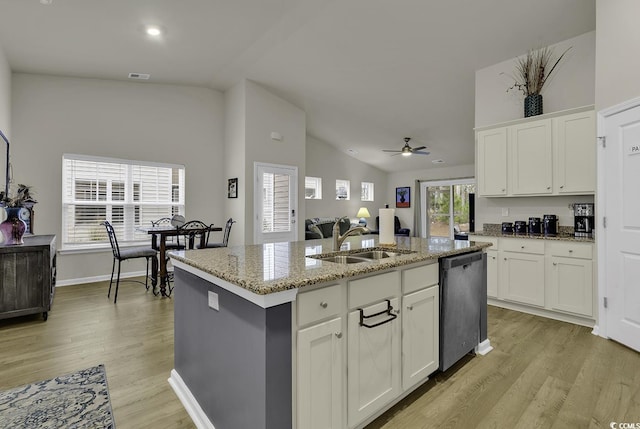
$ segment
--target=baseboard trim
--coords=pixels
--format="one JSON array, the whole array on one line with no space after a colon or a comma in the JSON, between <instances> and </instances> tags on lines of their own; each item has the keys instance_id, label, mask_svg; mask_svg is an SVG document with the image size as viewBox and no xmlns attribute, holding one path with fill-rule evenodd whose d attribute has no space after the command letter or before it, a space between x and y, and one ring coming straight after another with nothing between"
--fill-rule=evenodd
<instances>
[{"instance_id":1,"label":"baseboard trim","mask_svg":"<svg viewBox=\"0 0 640 429\"><path fill-rule=\"evenodd\" d=\"M175 369L172 369L170 377L168 381L178 398L198 429L215 429L215 428L206 415L189 389Z\"/></svg>"},{"instance_id":2,"label":"baseboard trim","mask_svg":"<svg viewBox=\"0 0 640 429\"><path fill-rule=\"evenodd\" d=\"M595 320L590 319L583 317L551 311L541 308L536 308L529 306L491 298L488 299L488 304L498 307L521 312L565 322L592 328L596 325Z\"/></svg>"},{"instance_id":3,"label":"baseboard trim","mask_svg":"<svg viewBox=\"0 0 640 429\"><path fill-rule=\"evenodd\" d=\"M484 356L493 350L493 349L488 338L480 343L476 346L475 351L476 353Z\"/></svg>"},{"instance_id":4,"label":"baseboard trim","mask_svg":"<svg viewBox=\"0 0 640 429\"><path fill-rule=\"evenodd\" d=\"M95 276L89 277L61 280L56 280L56 287L60 287L76 285L80 284L93 283L107 281L111 280L111 275L109 274L107 275ZM121 273L120 279L138 277L143 277L146 275L146 271L135 272Z\"/></svg>"}]
</instances>

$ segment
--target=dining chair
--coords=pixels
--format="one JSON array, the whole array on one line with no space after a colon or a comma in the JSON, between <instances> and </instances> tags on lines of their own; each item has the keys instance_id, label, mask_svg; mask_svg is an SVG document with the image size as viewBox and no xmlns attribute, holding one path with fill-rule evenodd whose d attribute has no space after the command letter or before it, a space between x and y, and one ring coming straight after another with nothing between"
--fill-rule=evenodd
<instances>
[{"instance_id":1,"label":"dining chair","mask_svg":"<svg viewBox=\"0 0 640 429\"><path fill-rule=\"evenodd\" d=\"M116 261L118 262L118 268L115 293L114 298L114 305L117 301L117 298L120 280L121 268L121 262L129 259L146 258L146 266L145 289L149 289L148 281L149 277L149 262L151 259L152 265L152 284L154 288L157 281L158 264L157 251L150 247L142 246L120 249L116 235L113 227L107 220L101 224L105 226L111 245L113 256L112 270L108 294L109 299L112 286ZM127 280L141 283L143 283L136 280Z\"/></svg>"},{"instance_id":2,"label":"dining chair","mask_svg":"<svg viewBox=\"0 0 640 429\"><path fill-rule=\"evenodd\" d=\"M164 217L151 222L152 227L168 226L172 226L177 228L184 223L184 217L180 215L176 215L172 217ZM165 250L181 250L186 249L184 245L180 244L179 239L175 237L166 237L165 242ZM154 234L152 241L152 246L155 250L159 250L159 246L157 242L157 239Z\"/></svg>"},{"instance_id":3,"label":"dining chair","mask_svg":"<svg viewBox=\"0 0 640 429\"><path fill-rule=\"evenodd\" d=\"M225 226L223 238L223 241L218 243L210 243L208 242L209 238L209 234L207 234L207 237L205 243L205 248L214 248L227 247L231 229L232 225L236 222L231 218L229 218Z\"/></svg>"},{"instance_id":4,"label":"dining chair","mask_svg":"<svg viewBox=\"0 0 640 429\"><path fill-rule=\"evenodd\" d=\"M198 220L191 220L178 227L178 237L184 237L185 246L189 249L194 249L195 240L196 238L207 237L208 233L209 226L203 222ZM200 247L198 244L198 248Z\"/></svg>"}]
</instances>

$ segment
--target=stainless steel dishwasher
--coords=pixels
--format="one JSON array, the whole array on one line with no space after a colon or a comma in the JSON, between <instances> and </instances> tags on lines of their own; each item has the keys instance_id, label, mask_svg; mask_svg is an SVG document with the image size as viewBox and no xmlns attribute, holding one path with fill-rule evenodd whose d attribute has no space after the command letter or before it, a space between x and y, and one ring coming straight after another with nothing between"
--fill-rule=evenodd
<instances>
[{"instance_id":1,"label":"stainless steel dishwasher","mask_svg":"<svg viewBox=\"0 0 640 429\"><path fill-rule=\"evenodd\" d=\"M487 337L487 321L486 314L487 306L486 283L486 255L482 252L474 252L451 257L441 258L440 264L440 370L445 371L473 349Z\"/></svg>"}]
</instances>

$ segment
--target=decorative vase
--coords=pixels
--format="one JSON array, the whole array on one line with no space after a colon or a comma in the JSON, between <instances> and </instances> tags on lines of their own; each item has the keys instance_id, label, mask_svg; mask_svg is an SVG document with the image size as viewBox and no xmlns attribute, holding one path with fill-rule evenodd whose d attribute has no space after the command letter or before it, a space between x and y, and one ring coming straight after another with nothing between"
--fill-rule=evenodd
<instances>
[{"instance_id":1,"label":"decorative vase","mask_svg":"<svg viewBox=\"0 0 640 429\"><path fill-rule=\"evenodd\" d=\"M532 116L541 115L543 112L543 98L541 94L533 94L525 97L524 102L524 117L528 117Z\"/></svg>"},{"instance_id":2,"label":"decorative vase","mask_svg":"<svg viewBox=\"0 0 640 429\"><path fill-rule=\"evenodd\" d=\"M3 244L10 245L15 245L24 244L23 238L26 228L25 222L20 219L19 214L21 207L6 207L7 219L0 223L0 232L4 238Z\"/></svg>"}]
</instances>

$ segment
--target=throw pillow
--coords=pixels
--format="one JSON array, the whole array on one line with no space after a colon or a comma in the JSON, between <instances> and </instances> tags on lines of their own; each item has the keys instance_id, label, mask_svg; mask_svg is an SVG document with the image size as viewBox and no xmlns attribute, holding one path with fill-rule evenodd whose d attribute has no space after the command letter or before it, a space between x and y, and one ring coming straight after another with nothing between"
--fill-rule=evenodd
<instances>
[{"instance_id":1,"label":"throw pillow","mask_svg":"<svg viewBox=\"0 0 640 429\"><path fill-rule=\"evenodd\" d=\"M324 237L321 230L320 229L317 225L312 225L310 226L309 226L308 230L315 233L319 234L321 238L325 238Z\"/></svg>"}]
</instances>

